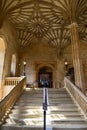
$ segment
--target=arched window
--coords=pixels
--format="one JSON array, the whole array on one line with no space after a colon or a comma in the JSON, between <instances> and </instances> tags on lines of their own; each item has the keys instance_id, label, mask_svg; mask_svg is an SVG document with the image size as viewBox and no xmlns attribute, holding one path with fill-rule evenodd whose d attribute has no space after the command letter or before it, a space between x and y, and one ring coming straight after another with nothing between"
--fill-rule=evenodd
<instances>
[{"instance_id":1,"label":"arched window","mask_svg":"<svg viewBox=\"0 0 87 130\"><path fill-rule=\"evenodd\" d=\"M3 39L1 37L0 40L0 99L2 95L2 88L1 90L2 84L1 86L2 82L3 71L4 63L5 51L5 44Z\"/></svg>"},{"instance_id":2,"label":"arched window","mask_svg":"<svg viewBox=\"0 0 87 130\"><path fill-rule=\"evenodd\" d=\"M16 58L15 54L12 55L11 66L11 76L14 77L15 76L16 68Z\"/></svg>"},{"instance_id":3,"label":"arched window","mask_svg":"<svg viewBox=\"0 0 87 130\"><path fill-rule=\"evenodd\" d=\"M0 40L0 85L1 83L3 71L4 62L5 50L5 46L4 41L1 37Z\"/></svg>"}]
</instances>

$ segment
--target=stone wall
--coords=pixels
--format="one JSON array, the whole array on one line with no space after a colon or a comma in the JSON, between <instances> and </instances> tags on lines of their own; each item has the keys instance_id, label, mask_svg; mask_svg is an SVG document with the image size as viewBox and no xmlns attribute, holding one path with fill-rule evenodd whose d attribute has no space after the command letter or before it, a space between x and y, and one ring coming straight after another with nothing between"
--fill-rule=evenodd
<instances>
[{"instance_id":1,"label":"stone wall","mask_svg":"<svg viewBox=\"0 0 87 130\"><path fill-rule=\"evenodd\" d=\"M18 49L16 37L15 31L12 27L8 22L6 22L2 25L4 26L0 29L0 36L4 41L5 45L5 49L4 64L3 69L2 82L0 86L0 95L2 98L4 91L3 93L4 89L4 81L5 77L9 77L10 76L11 68L11 64L12 54L15 54L16 55L17 63L18 61Z\"/></svg>"},{"instance_id":2,"label":"stone wall","mask_svg":"<svg viewBox=\"0 0 87 130\"><path fill-rule=\"evenodd\" d=\"M80 58L82 62L83 70L84 77L85 85L85 91L87 91L87 44L85 42L81 41L80 41L79 45L80 43ZM71 67L73 66L72 57L72 50L71 46L68 46L64 51L64 56L67 57L67 60L70 68Z\"/></svg>"},{"instance_id":3,"label":"stone wall","mask_svg":"<svg viewBox=\"0 0 87 130\"><path fill-rule=\"evenodd\" d=\"M34 81L38 80L37 75L39 67L42 66L42 67L45 66L51 67L53 70L53 74L54 86L54 88L56 84L56 88L57 87L56 83L57 85L63 78L65 73L64 68L64 60L62 60L62 61L57 58L57 56L56 49L49 45L50 44L44 43L39 41L38 43L34 43L29 47L23 49L23 51L20 51L20 75L23 75L23 61L26 61L27 65L26 63L26 70L27 82L28 84L32 84Z\"/></svg>"},{"instance_id":4,"label":"stone wall","mask_svg":"<svg viewBox=\"0 0 87 130\"><path fill-rule=\"evenodd\" d=\"M64 64L64 60L67 59L68 63L68 68L72 67L73 66L72 57L72 52L71 45L70 45L65 49L63 53L63 57L58 59L56 49L44 41L38 40L34 43L30 44L30 46L24 48L19 51L18 48L17 42L16 33L15 29L12 28L12 26L10 26L8 22L5 22L0 30L0 36L4 39L6 47L5 61L3 74L4 78L6 76L10 76L11 62L12 53L13 54L15 54L17 59L17 67L16 76L20 76L23 75L23 62L25 61L27 62L26 66L26 70L27 82L28 84L32 84L34 81L38 80L38 71L41 66L48 66L52 68L53 72L54 87L56 87L62 82L66 72ZM87 72L86 74L87 66L87 59L86 61L87 53L87 45L84 43L80 43L81 45L80 49L81 47L80 53L81 51L81 56L83 63L84 67L85 77L87 80ZM18 59L18 54L19 56L19 62Z\"/></svg>"},{"instance_id":5,"label":"stone wall","mask_svg":"<svg viewBox=\"0 0 87 130\"><path fill-rule=\"evenodd\" d=\"M49 45L50 44L44 43L41 41L37 41L39 42L33 43L28 47L22 49L24 50L20 51L20 57L19 55L20 63L19 61L20 65L19 67L20 73L19 75L23 75L23 61L26 61L27 65L26 63L26 70L27 82L28 84L32 84L33 82L37 80L38 66L48 66L52 65L53 67L53 71L55 76L53 77L54 83L54 87L58 87L61 82L62 84L63 79L65 75L66 71L64 64L64 61L67 57L68 64L68 68L72 67L73 66L72 57L72 52L71 45L67 47L64 51L63 56L61 59L58 59L57 56L56 49ZM86 56L87 55L87 47L85 43L84 43L82 44L81 45L81 57L84 65L84 60L86 60L86 57L85 58L84 55Z\"/></svg>"},{"instance_id":6,"label":"stone wall","mask_svg":"<svg viewBox=\"0 0 87 130\"><path fill-rule=\"evenodd\" d=\"M4 67L3 71L4 69L4 76L10 76L10 72L11 64L12 54L15 54L17 59L18 59L18 49L16 36L15 31L12 27L13 26L9 26L11 25L7 22L6 21L3 25L3 26L0 30L0 35L3 39L5 43L5 56Z\"/></svg>"}]
</instances>

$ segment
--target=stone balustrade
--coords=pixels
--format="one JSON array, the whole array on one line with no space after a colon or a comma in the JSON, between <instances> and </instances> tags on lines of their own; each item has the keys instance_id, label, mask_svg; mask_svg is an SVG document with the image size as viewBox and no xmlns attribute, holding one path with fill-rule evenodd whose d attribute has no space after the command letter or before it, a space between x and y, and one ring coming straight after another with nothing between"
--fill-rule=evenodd
<instances>
[{"instance_id":1,"label":"stone balustrade","mask_svg":"<svg viewBox=\"0 0 87 130\"><path fill-rule=\"evenodd\" d=\"M5 85L16 85L21 81L21 77L6 77L5 80Z\"/></svg>"},{"instance_id":2,"label":"stone balustrade","mask_svg":"<svg viewBox=\"0 0 87 130\"><path fill-rule=\"evenodd\" d=\"M78 105L81 109L84 114L84 115L87 120L87 97L82 93L80 89L75 86L68 78L64 78L66 79L64 80L65 86L68 91L73 98L77 103Z\"/></svg>"},{"instance_id":3,"label":"stone balustrade","mask_svg":"<svg viewBox=\"0 0 87 130\"><path fill-rule=\"evenodd\" d=\"M1 125L4 121L6 117L10 111L16 101L23 91L25 87L26 83L26 78L24 77L19 78L17 79L21 79L18 83L11 91L8 95L1 100L0 105L0 123ZM8 78L5 80L9 79L11 78Z\"/></svg>"}]
</instances>

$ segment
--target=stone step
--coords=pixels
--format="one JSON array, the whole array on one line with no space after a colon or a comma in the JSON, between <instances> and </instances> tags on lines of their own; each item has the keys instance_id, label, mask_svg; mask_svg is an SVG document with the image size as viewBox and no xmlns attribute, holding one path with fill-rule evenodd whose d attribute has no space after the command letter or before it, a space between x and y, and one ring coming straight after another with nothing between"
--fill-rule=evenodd
<instances>
[{"instance_id":1,"label":"stone step","mask_svg":"<svg viewBox=\"0 0 87 130\"><path fill-rule=\"evenodd\" d=\"M26 101L24 102L18 102L14 105L20 105L18 106L26 105L27 106L32 103L33 104L37 104L37 103L42 105L43 100L37 100L39 101L33 100L27 102Z\"/></svg>"},{"instance_id":2,"label":"stone step","mask_svg":"<svg viewBox=\"0 0 87 130\"><path fill-rule=\"evenodd\" d=\"M35 117L37 116L31 116L30 118L28 117L21 117L21 120L19 116L19 118L15 117L10 117L11 121L12 119L14 123L17 124L20 122L30 122L34 123L39 125L39 122L42 122L43 124L43 117L41 116ZM85 122L85 119L81 118L75 118L77 117L73 118L66 118L68 119L63 118L59 119L61 118L55 118L51 117L50 122L50 123L59 124L59 122L63 123L67 123L65 122L70 123L75 122L73 123L78 124L80 121L80 123L83 122L87 124L87 122ZM35 123L35 122L36 122L37 123ZM25 123L25 124L26 124L27 123Z\"/></svg>"},{"instance_id":3,"label":"stone step","mask_svg":"<svg viewBox=\"0 0 87 130\"><path fill-rule=\"evenodd\" d=\"M69 95L67 94L68 95L62 94L58 94L56 95L49 95L49 98L57 99L62 98L69 98L70 99Z\"/></svg>"},{"instance_id":4,"label":"stone step","mask_svg":"<svg viewBox=\"0 0 87 130\"><path fill-rule=\"evenodd\" d=\"M54 99L59 98L57 99L62 98L66 98L71 99L69 95L67 94L58 94L54 95L56 94L52 94L50 95L49 93L49 97Z\"/></svg>"},{"instance_id":5,"label":"stone step","mask_svg":"<svg viewBox=\"0 0 87 130\"><path fill-rule=\"evenodd\" d=\"M57 102L53 103L55 102L50 102L50 106L58 106L63 104L64 106L65 104L68 105L66 104L72 105L73 103L74 102L70 102L66 103L68 102L64 102L58 101L60 102L55 103Z\"/></svg>"},{"instance_id":6,"label":"stone step","mask_svg":"<svg viewBox=\"0 0 87 130\"><path fill-rule=\"evenodd\" d=\"M27 104L29 105L23 105L25 104L21 105L23 104L15 105L14 108L19 107L19 108L22 107L34 106L38 106L36 105L41 106L44 104L42 103L37 102L36 104L35 104L31 102L32 103Z\"/></svg>"},{"instance_id":7,"label":"stone step","mask_svg":"<svg viewBox=\"0 0 87 130\"><path fill-rule=\"evenodd\" d=\"M35 121L42 121L43 123L43 113L41 114L34 114L36 115L32 114L28 114L14 115L16 114L12 115L9 115L10 119L21 121L19 120L31 120L32 122ZM65 121L70 122L74 122L85 121L83 117L79 116L73 116L69 115L71 116L67 115L69 116L65 115L67 116L63 115L58 115L58 113L55 117L55 113L54 115L50 115L50 122L55 121L59 121L64 122Z\"/></svg>"},{"instance_id":8,"label":"stone step","mask_svg":"<svg viewBox=\"0 0 87 130\"><path fill-rule=\"evenodd\" d=\"M60 92L64 93L67 92L66 88L56 89L51 88L50 90L48 87L48 92L54 92L52 93L56 92Z\"/></svg>"},{"instance_id":9,"label":"stone step","mask_svg":"<svg viewBox=\"0 0 87 130\"><path fill-rule=\"evenodd\" d=\"M81 111L70 96L65 88L61 88L63 89L48 89L49 95L49 102L46 118L47 116L47 127L49 127L49 124L52 129L46 129L49 130L87 130L87 122L84 117ZM6 123L3 125L1 130L42 130L43 128L43 93L43 89L30 89L32 90L27 89L26 90L19 99L13 108L13 109L6 120Z\"/></svg>"},{"instance_id":10,"label":"stone step","mask_svg":"<svg viewBox=\"0 0 87 130\"><path fill-rule=\"evenodd\" d=\"M63 118L66 120L69 119L80 119L78 120L83 119L84 119L84 116L82 115L69 115L57 114L51 114L51 116L50 117L54 119L54 117L57 121L57 119L60 120Z\"/></svg>"},{"instance_id":11,"label":"stone step","mask_svg":"<svg viewBox=\"0 0 87 130\"><path fill-rule=\"evenodd\" d=\"M54 96L60 95L64 95L68 96L68 93L66 92L62 92L64 93L60 92L52 93L54 92L47 92L51 94L48 95L52 96L54 93Z\"/></svg>"},{"instance_id":12,"label":"stone step","mask_svg":"<svg viewBox=\"0 0 87 130\"><path fill-rule=\"evenodd\" d=\"M78 107L76 106L76 104L73 103L73 102L71 103L71 102L69 102L67 103L67 102L61 102L61 101L59 101L57 103L56 102L54 103L54 102L50 102L49 107L50 107L50 110L52 108L52 105L54 109L56 108L56 109L61 108L62 109L63 108L67 109L68 108L70 109L70 108L73 108L73 109L78 109ZM20 108L22 106L23 108L31 108L32 109L33 106L36 106L38 108L38 106L42 106L42 103L43 101L42 102L40 101L40 102L30 102L30 103L27 103L25 102L25 103L16 103L14 107L16 109ZM37 105L39 105L37 106ZM55 106L57 106L55 107Z\"/></svg>"},{"instance_id":13,"label":"stone step","mask_svg":"<svg viewBox=\"0 0 87 130\"><path fill-rule=\"evenodd\" d=\"M69 113L70 114L71 112L71 115L75 113L77 115L82 115L80 111L71 109L72 110L68 109L69 110L65 109L67 110L61 109L59 110L53 110L49 111L52 113L59 114L64 114Z\"/></svg>"},{"instance_id":14,"label":"stone step","mask_svg":"<svg viewBox=\"0 0 87 130\"><path fill-rule=\"evenodd\" d=\"M22 115L27 115L25 114L30 115L43 114L43 111L41 111L35 110L37 111L33 110L35 111L29 110L28 109L24 111L20 111L20 114L19 111L14 111L8 115L17 115L21 114Z\"/></svg>"},{"instance_id":15,"label":"stone step","mask_svg":"<svg viewBox=\"0 0 87 130\"><path fill-rule=\"evenodd\" d=\"M69 103L70 104L74 104L73 101L69 101L65 100L64 102L64 100L60 100L53 102L55 101L51 100L49 101L50 105L52 103L56 104L55 103L68 104ZM29 100L28 102L24 101L26 102L17 102L16 105L18 104L22 104L33 103L39 103L37 102L43 103L43 100L42 99L37 101L35 100Z\"/></svg>"},{"instance_id":16,"label":"stone step","mask_svg":"<svg viewBox=\"0 0 87 130\"><path fill-rule=\"evenodd\" d=\"M16 109L12 110L11 115L12 113L15 114L20 114L18 113L22 114L25 114L33 112L33 113L38 114L38 113L41 114L43 113L43 110L40 109L40 110L34 108L33 110L29 109L22 109L20 110ZM65 116L68 115L76 115L74 116L78 115L82 115L83 117L83 114L77 111L56 111L58 110L52 111L48 110L47 113L54 114L61 114Z\"/></svg>"},{"instance_id":17,"label":"stone step","mask_svg":"<svg viewBox=\"0 0 87 130\"><path fill-rule=\"evenodd\" d=\"M55 95L50 96L49 94L49 98L52 98L54 100L58 99L59 101L60 97L62 99L73 100L67 95L61 95L53 96ZM26 101L35 99L37 97L35 96L31 97L27 96L29 97L23 97L25 98L21 97L19 101L24 101L26 98ZM37 99L43 98L43 96L38 96ZM63 96L64 96L64 97L63 98Z\"/></svg>"},{"instance_id":18,"label":"stone step","mask_svg":"<svg viewBox=\"0 0 87 130\"><path fill-rule=\"evenodd\" d=\"M58 109L62 108L60 109L65 108L66 109L68 108L71 109L69 108L74 109L78 109L79 111L79 109L76 104L70 102L66 103L68 102L61 102L53 103L55 102L50 102L49 104L50 110L52 108L56 109L60 108ZM55 106L56 106L56 107L55 108Z\"/></svg>"},{"instance_id":19,"label":"stone step","mask_svg":"<svg viewBox=\"0 0 87 130\"><path fill-rule=\"evenodd\" d=\"M29 126L25 125L26 126L21 126L9 125L3 125L1 130L43 130L43 125L42 127L40 126L35 126L37 127L33 126Z\"/></svg>"},{"instance_id":20,"label":"stone step","mask_svg":"<svg viewBox=\"0 0 87 130\"><path fill-rule=\"evenodd\" d=\"M24 108L33 109L42 109L43 108L42 104L40 105L34 104L30 105L30 103L27 107L26 104L23 108L23 109L21 107L22 106L17 106L17 105L12 108L14 109L12 110L17 109L21 108L20 110L25 110L24 109Z\"/></svg>"},{"instance_id":21,"label":"stone step","mask_svg":"<svg viewBox=\"0 0 87 130\"><path fill-rule=\"evenodd\" d=\"M11 119L8 119L7 122L8 124L15 125L13 124L18 125L23 125L21 126L26 125L34 125L36 128L37 125L42 126L43 124L43 120L33 120L35 119L31 120L30 118L30 121L27 117L26 119L22 119L24 120L20 119L21 120L14 119L15 120ZM84 126L84 124L87 128L87 122L86 122L83 120L61 120L63 121L59 120L54 120L53 122L52 120L50 124L54 126L60 126L61 124L61 126L65 124L65 128L67 124L68 126L71 125L72 125L73 128L73 125L80 125Z\"/></svg>"},{"instance_id":22,"label":"stone step","mask_svg":"<svg viewBox=\"0 0 87 130\"><path fill-rule=\"evenodd\" d=\"M68 112L64 111L66 112L60 112L60 111L56 113L57 112L50 112L48 111L47 115L48 114L49 116L49 112L50 114L50 118L51 116L60 117L66 117L64 118L73 117L71 118L75 117L73 118L78 117L84 118L84 115L80 113L71 112L70 110L70 112L66 111ZM34 116L39 115L43 115L43 111L29 111L27 112L23 111L19 113L18 112L14 112L9 114L9 117L15 117L13 116L18 117L23 116L21 117L26 116L24 117L29 116L27 117L31 116L36 115Z\"/></svg>"},{"instance_id":23,"label":"stone step","mask_svg":"<svg viewBox=\"0 0 87 130\"><path fill-rule=\"evenodd\" d=\"M74 101L70 98L64 97L60 98L56 98L52 97L49 96L50 99L54 101L63 100L68 100L66 101L70 100L68 101Z\"/></svg>"},{"instance_id":24,"label":"stone step","mask_svg":"<svg viewBox=\"0 0 87 130\"><path fill-rule=\"evenodd\" d=\"M87 130L87 124L81 124L83 123L75 124L73 121L72 124L66 123L60 124L52 125L52 127L53 125L52 130Z\"/></svg>"},{"instance_id":25,"label":"stone step","mask_svg":"<svg viewBox=\"0 0 87 130\"><path fill-rule=\"evenodd\" d=\"M66 104L70 103L73 104L75 103L71 100L64 100L58 99L60 100L54 100L56 101L51 100L49 101L50 105L52 103L60 103L61 101L62 105L64 103L68 103Z\"/></svg>"},{"instance_id":26,"label":"stone step","mask_svg":"<svg viewBox=\"0 0 87 130\"><path fill-rule=\"evenodd\" d=\"M31 97L32 95L27 96L29 95L22 95L25 97L21 97L21 99L25 99L32 98L37 98L35 97L40 98L41 97L42 99L43 96L38 94L37 95L33 95L33 97Z\"/></svg>"},{"instance_id":27,"label":"stone step","mask_svg":"<svg viewBox=\"0 0 87 130\"><path fill-rule=\"evenodd\" d=\"M76 108L78 107L72 104L74 103L68 102L70 103L64 102L65 103L62 102L61 104L61 100L60 102L49 102L48 106L52 106L56 105L58 107L59 105L60 109L62 106L63 108L65 104L65 108L67 107L71 108L70 107ZM24 102L26 103L19 103L15 104L14 108L16 106L22 107L20 106L28 106L33 105L31 106L35 105L33 106L37 105L41 105L42 107L43 102L42 104L43 100L42 102L40 101L41 102L37 101L39 102L34 102L30 101L29 103Z\"/></svg>"},{"instance_id":28,"label":"stone step","mask_svg":"<svg viewBox=\"0 0 87 130\"><path fill-rule=\"evenodd\" d=\"M30 100L35 100L35 99L39 100L44 98L42 97L32 97L34 98L29 97L27 98L22 98L17 101L18 102L22 102L26 101L26 102Z\"/></svg>"},{"instance_id":29,"label":"stone step","mask_svg":"<svg viewBox=\"0 0 87 130\"><path fill-rule=\"evenodd\" d=\"M54 126L47 126L48 130L87 130L87 126L86 125L82 126L84 125L73 125L73 128L71 123L71 125L68 125L70 127L67 127L68 126L64 124L64 125L61 126L61 125L56 126L58 125ZM33 126L22 126L8 125L4 125L3 127L2 125L2 130L43 130L43 126L35 126L37 127ZM66 126L66 127L65 127L65 126Z\"/></svg>"},{"instance_id":30,"label":"stone step","mask_svg":"<svg viewBox=\"0 0 87 130\"><path fill-rule=\"evenodd\" d=\"M70 126L74 127L72 126L78 126L78 124L80 129L80 126L84 126L82 127L86 126L87 128L87 122L83 121L72 121L72 122L67 120L65 121L60 122L62 121L53 121L50 123L54 126L61 126L65 125L65 128L67 125L67 128Z\"/></svg>"},{"instance_id":31,"label":"stone step","mask_svg":"<svg viewBox=\"0 0 87 130\"><path fill-rule=\"evenodd\" d=\"M20 106L15 106L12 108L17 109L22 109L19 111L24 110L30 109L32 110L36 109L34 110L41 109L39 110L43 111L43 107L41 103L41 105L39 104L35 105L37 104L30 104L27 106L22 106L22 108L20 104ZM59 111L72 111L70 112L75 111L76 111L76 112L80 110L76 107L75 108L73 107L64 107L66 108L63 107L56 107L56 109L54 105L54 109L53 107L50 106L52 105L49 105L50 109L50 111L54 111L52 110ZM57 103L56 105L57 106ZM38 105L38 106L37 107L37 105Z\"/></svg>"},{"instance_id":32,"label":"stone step","mask_svg":"<svg viewBox=\"0 0 87 130\"><path fill-rule=\"evenodd\" d=\"M41 91L28 91L23 93L22 96L22 98L25 94L25 96L28 95L29 96L33 94L33 96L36 95L42 95L43 94L43 90Z\"/></svg>"},{"instance_id":33,"label":"stone step","mask_svg":"<svg viewBox=\"0 0 87 130\"><path fill-rule=\"evenodd\" d=\"M43 117L43 114L39 113L41 114L11 114L8 116L12 119L20 119L24 118L22 119L26 118L31 119L32 118L36 118L34 119L38 118L36 119Z\"/></svg>"},{"instance_id":34,"label":"stone step","mask_svg":"<svg viewBox=\"0 0 87 130\"><path fill-rule=\"evenodd\" d=\"M31 93L30 91L29 93L25 93L25 94L24 93L21 95L21 98L24 98L28 96L28 97L31 97L32 98L33 96L37 96L38 97L38 96L43 96L43 92L42 93ZM37 96L37 95L39 95ZM33 96L32 96L33 95ZM31 96L32 96L32 97Z\"/></svg>"},{"instance_id":35,"label":"stone step","mask_svg":"<svg viewBox=\"0 0 87 130\"><path fill-rule=\"evenodd\" d=\"M48 110L51 112L56 112L54 113L61 112L70 112L81 113L80 109L76 107L75 108L71 107L64 107L66 108L62 107L57 107L57 106L53 108L53 106L50 107L52 108L48 107Z\"/></svg>"}]
</instances>

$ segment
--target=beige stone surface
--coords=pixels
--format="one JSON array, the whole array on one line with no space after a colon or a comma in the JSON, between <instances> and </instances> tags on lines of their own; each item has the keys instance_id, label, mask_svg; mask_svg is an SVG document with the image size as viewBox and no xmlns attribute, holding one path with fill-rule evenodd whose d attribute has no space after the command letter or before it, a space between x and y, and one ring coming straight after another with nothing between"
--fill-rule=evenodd
<instances>
[{"instance_id":1,"label":"beige stone surface","mask_svg":"<svg viewBox=\"0 0 87 130\"><path fill-rule=\"evenodd\" d=\"M37 77L38 69L37 65L41 67L42 65L42 67L45 66L51 67L53 70L53 80L55 80L54 83L54 87L56 83L61 81L63 78L65 73L64 68L64 59L61 60L57 58L57 56L56 49L50 46L49 44L45 43L39 41L38 43L33 43L30 47L23 49L24 50L20 52L20 75L24 74L23 73L23 61L26 61L27 65L26 63L26 69L27 83L33 83L36 79L37 81Z\"/></svg>"},{"instance_id":2,"label":"beige stone surface","mask_svg":"<svg viewBox=\"0 0 87 130\"><path fill-rule=\"evenodd\" d=\"M3 26L0 31L0 36L4 39L6 51L5 49L5 61L4 61L5 63L4 67L4 71L5 75L4 73L5 76L10 76L10 72L11 60L12 54L15 54L17 59L18 52L17 54L18 51L17 40L16 36L15 31L12 27L13 26L9 26L11 25L7 22L6 21L3 25Z\"/></svg>"},{"instance_id":3,"label":"beige stone surface","mask_svg":"<svg viewBox=\"0 0 87 130\"><path fill-rule=\"evenodd\" d=\"M62 58L58 59L56 49L47 43L45 42L47 41L38 40L34 43L32 43L29 47L25 47L25 48L19 50L18 47L18 43L15 31L12 27L13 26L10 26L8 22L5 22L3 25L2 29L0 30L0 34L4 39L6 46L5 62L3 74L4 78L6 76L10 76L11 60L12 54L15 54L17 58L17 66L16 75L21 76L19 75L23 75L23 62L25 61L27 62L26 67L27 84L28 83L32 83L36 80L37 80L38 69L37 65L38 63L38 66L47 66L52 67L53 71L53 81L54 87L58 86L59 84L63 79L65 75L65 71L64 62L65 58L67 58L68 64L68 68L73 66L72 59L72 50L71 45L64 49L63 56ZM87 78L86 70L87 66L86 62L87 62L86 56L87 58L87 47L85 42L84 44L81 40L80 43L80 47L81 57L83 64L86 67L82 67L84 68L85 76L85 82ZM18 54L19 56L19 63L18 60Z\"/></svg>"},{"instance_id":4,"label":"beige stone surface","mask_svg":"<svg viewBox=\"0 0 87 130\"><path fill-rule=\"evenodd\" d=\"M0 30L0 37L3 38L5 45L5 54L4 63L3 70L2 81L2 85L1 85L4 90L4 86L3 88L4 84L4 78L8 76L10 76L11 68L11 58L13 53L14 55L15 53L16 57L18 63L18 49L16 36L15 31L12 27L13 26L9 26L11 25L7 22L6 21L3 25L3 26ZM3 91L0 92L1 93L3 93Z\"/></svg>"},{"instance_id":5,"label":"beige stone surface","mask_svg":"<svg viewBox=\"0 0 87 130\"><path fill-rule=\"evenodd\" d=\"M84 116L86 119L87 121L87 97L78 89L80 88L78 88L73 84L66 78L65 79L65 86L69 92L72 97L73 97L74 101L78 104L79 108L83 111L84 115Z\"/></svg>"},{"instance_id":6,"label":"beige stone surface","mask_svg":"<svg viewBox=\"0 0 87 130\"><path fill-rule=\"evenodd\" d=\"M47 43L43 42L39 40L40 41L36 41L38 42L32 44L28 47L22 49L22 52L21 50L19 56L20 62L19 60L20 65L19 68L20 74L18 75L23 75L23 61L26 61L27 65L26 63L26 69L27 83L31 84L32 83L36 80L37 80L37 72L38 74L36 64L37 64L44 66L51 66L52 64L55 64L55 66L53 65L54 71L54 76L55 74L53 81L54 79L54 87L57 86L59 86L59 81L60 83L63 79L65 75L65 71L64 62L65 58L67 59L68 63L68 68L72 67L73 66L72 55L72 49L70 44L67 48L65 48L63 55L63 57L59 59L57 58L57 54L56 49L51 46ZM80 43L80 49L81 57L83 65L84 65L86 61L87 51L87 47L85 43ZM83 67L85 70L83 71L87 72L85 71L87 67L85 64L85 68Z\"/></svg>"}]
</instances>

